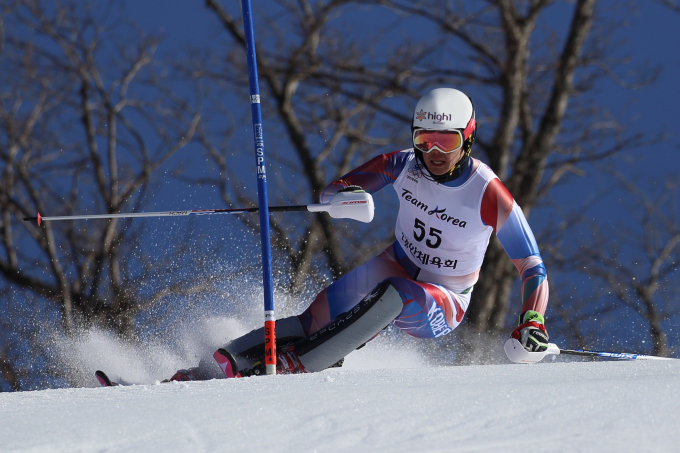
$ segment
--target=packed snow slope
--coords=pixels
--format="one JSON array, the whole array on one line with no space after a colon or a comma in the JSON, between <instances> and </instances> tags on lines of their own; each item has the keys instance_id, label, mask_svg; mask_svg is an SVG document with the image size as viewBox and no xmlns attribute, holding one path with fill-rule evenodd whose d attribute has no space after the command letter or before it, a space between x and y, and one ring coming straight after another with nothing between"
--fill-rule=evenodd
<instances>
[{"instance_id":1,"label":"packed snow slope","mask_svg":"<svg viewBox=\"0 0 680 453\"><path fill-rule=\"evenodd\" d=\"M0 394L0 452L165 452L262 451L285 452L417 452L482 451L505 452L605 451L609 452L680 451L680 361L664 362L590 362L442 367L363 369L335 369L309 375L270 376L198 382L137 385L126 387L64 389Z\"/></svg>"}]
</instances>

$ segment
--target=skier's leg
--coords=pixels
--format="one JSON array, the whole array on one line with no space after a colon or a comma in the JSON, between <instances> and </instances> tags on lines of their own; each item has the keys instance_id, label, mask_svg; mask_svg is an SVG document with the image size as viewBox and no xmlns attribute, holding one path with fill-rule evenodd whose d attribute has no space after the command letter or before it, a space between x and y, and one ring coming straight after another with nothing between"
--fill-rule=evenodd
<instances>
[{"instance_id":1,"label":"skier's leg","mask_svg":"<svg viewBox=\"0 0 680 453\"><path fill-rule=\"evenodd\" d=\"M320 292L310 305L299 317L306 334L312 334L330 323L339 315L346 312L352 308L368 294L381 282L390 277L410 278L402 266L393 259L392 247L390 247L366 263L349 272Z\"/></svg>"},{"instance_id":2,"label":"skier's leg","mask_svg":"<svg viewBox=\"0 0 680 453\"><path fill-rule=\"evenodd\" d=\"M399 278L388 279L404 298L404 305L402 311L393 323L398 328L415 337L422 338L435 338L449 333L460 324L470 299L472 287L462 293L456 293L441 284L428 283Z\"/></svg>"},{"instance_id":3,"label":"skier's leg","mask_svg":"<svg viewBox=\"0 0 680 453\"><path fill-rule=\"evenodd\" d=\"M410 278L394 276L387 278L350 310L336 317L334 321L303 339L295 343L295 352L303 369L309 372L323 370L361 345L372 339L391 322L410 335L421 338L434 338L447 334L460 324L469 301L471 288L464 294L457 294L442 285L415 281Z\"/></svg>"},{"instance_id":4,"label":"skier's leg","mask_svg":"<svg viewBox=\"0 0 680 453\"><path fill-rule=\"evenodd\" d=\"M276 327L279 362L289 363L288 372L293 367L298 372L301 359L304 370L319 371L337 364L350 352L365 343L393 320L401 312L402 299L390 285L377 285L386 278L395 275L407 276L401 266L392 259L389 253L383 252L365 264L345 275L322 291L308 309L299 316L277 321ZM257 363L264 356L263 329L258 329L235 340L224 348L233 356L243 374L261 374ZM294 344L290 351L285 348L288 343ZM307 337L297 343L301 337ZM316 348L323 343L323 348Z\"/></svg>"},{"instance_id":5,"label":"skier's leg","mask_svg":"<svg viewBox=\"0 0 680 453\"><path fill-rule=\"evenodd\" d=\"M309 372L321 371L329 367L372 338L397 317L402 310L403 302L401 295L387 279L378 285L358 303L348 311L337 316L332 322L294 344L294 352L298 357L288 355L292 360L295 368ZM300 363L294 363L296 358ZM287 360L287 355L282 359Z\"/></svg>"},{"instance_id":6,"label":"skier's leg","mask_svg":"<svg viewBox=\"0 0 680 453\"><path fill-rule=\"evenodd\" d=\"M332 366L352 351L376 336L382 329L399 316L412 291L408 283L413 283L411 276L396 260L391 247L365 264L353 270L322 291L310 306L299 317L299 323L288 317L280 328L277 320L277 337L300 333L300 328L306 337L296 342L290 350L281 351L279 362L287 362L290 366L285 367L287 371L319 371ZM263 331L259 329L236 340L225 348L235 356L256 355L250 352L257 350L257 357L261 357ZM402 294L397 286L405 288L406 292ZM240 358L239 369L243 371ZM416 286L422 291L424 287Z\"/></svg>"},{"instance_id":7,"label":"skier's leg","mask_svg":"<svg viewBox=\"0 0 680 453\"><path fill-rule=\"evenodd\" d=\"M374 337L402 312L404 298L390 282L394 279L410 279L409 275L395 259L391 247L386 250L363 265L349 272L321 292L310 306L299 317L308 336L295 343L292 363L296 368L299 364L307 371L319 371L327 368Z\"/></svg>"},{"instance_id":8,"label":"skier's leg","mask_svg":"<svg viewBox=\"0 0 680 453\"><path fill-rule=\"evenodd\" d=\"M276 325L277 349L312 334L330 323L339 315L350 310L384 279L391 276L398 275L408 277L402 267L393 259L387 250L363 265L351 271L319 293L310 306L300 315L277 320ZM264 357L264 328L258 328L230 342L223 347L233 355L237 362L239 369L250 368Z\"/></svg>"}]
</instances>

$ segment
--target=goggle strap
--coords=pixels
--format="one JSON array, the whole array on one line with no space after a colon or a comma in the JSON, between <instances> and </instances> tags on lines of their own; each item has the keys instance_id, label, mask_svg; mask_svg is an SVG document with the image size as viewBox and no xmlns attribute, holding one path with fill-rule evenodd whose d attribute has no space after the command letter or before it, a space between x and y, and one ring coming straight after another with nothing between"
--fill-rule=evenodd
<instances>
[{"instance_id":1,"label":"goggle strap","mask_svg":"<svg viewBox=\"0 0 680 453\"><path fill-rule=\"evenodd\" d=\"M476 121L473 115L473 118L471 118L463 132L464 141L465 140L467 140L470 136L474 130L476 125Z\"/></svg>"}]
</instances>

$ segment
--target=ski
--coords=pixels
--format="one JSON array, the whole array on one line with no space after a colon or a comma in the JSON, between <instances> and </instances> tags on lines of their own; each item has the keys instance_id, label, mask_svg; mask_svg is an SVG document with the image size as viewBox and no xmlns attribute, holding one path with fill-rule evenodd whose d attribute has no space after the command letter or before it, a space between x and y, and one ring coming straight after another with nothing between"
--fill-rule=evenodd
<instances>
[{"instance_id":1,"label":"ski","mask_svg":"<svg viewBox=\"0 0 680 453\"><path fill-rule=\"evenodd\" d=\"M242 377L239 372L237 364L235 359L232 354L225 349L221 348L214 352L213 356L224 373L227 378Z\"/></svg>"},{"instance_id":2,"label":"ski","mask_svg":"<svg viewBox=\"0 0 680 453\"><path fill-rule=\"evenodd\" d=\"M101 385L102 387L106 387L119 386L120 384L116 382L111 381L109 377L102 371L98 369L95 373L95 376Z\"/></svg>"},{"instance_id":3,"label":"ski","mask_svg":"<svg viewBox=\"0 0 680 453\"><path fill-rule=\"evenodd\" d=\"M231 378L255 375L265 374L264 366L259 362L250 369L245 369L239 372L236 360L232 354L225 349L221 348L214 352L213 356L224 373L227 378ZM170 379L164 379L161 383L171 382L172 380L179 381L194 381L203 380L196 374L197 368L192 368L187 370L180 370ZM122 381L118 382L112 381L102 370L96 370L95 376L102 387L124 386L135 385L131 383ZM184 378L177 378L181 373Z\"/></svg>"},{"instance_id":4,"label":"ski","mask_svg":"<svg viewBox=\"0 0 680 453\"><path fill-rule=\"evenodd\" d=\"M119 379L119 382L113 381L101 370L97 370L95 373L95 376L99 382L102 387L125 386L140 385L144 385L136 383L129 382ZM163 383L170 381L166 378L165 380L161 381Z\"/></svg>"},{"instance_id":5,"label":"ski","mask_svg":"<svg viewBox=\"0 0 680 453\"><path fill-rule=\"evenodd\" d=\"M198 375L198 369L199 368L191 368L187 369L178 370L171 378L155 382L157 383L179 382L192 381L196 381L205 380ZM95 375L102 387L121 386L146 385L142 383L138 382L131 382L125 381L121 378L119 378L118 382L112 381L102 370L96 370Z\"/></svg>"}]
</instances>

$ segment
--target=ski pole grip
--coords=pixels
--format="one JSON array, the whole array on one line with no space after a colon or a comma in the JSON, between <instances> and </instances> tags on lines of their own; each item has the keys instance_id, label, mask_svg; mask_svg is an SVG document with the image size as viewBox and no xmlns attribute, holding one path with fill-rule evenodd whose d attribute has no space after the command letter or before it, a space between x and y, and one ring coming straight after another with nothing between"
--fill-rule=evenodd
<instances>
[{"instance_id":1,"label":"ski pole grip","mask_svg":"<svg viewBox=\"0 0 680 453\"><path fill-rule=\"evenodd\" d=\"M310 212L324 212L328 210L328 205L324 204L309 204L311 205L307 205L307 210Z\"/></svg>"}]
</instances>

